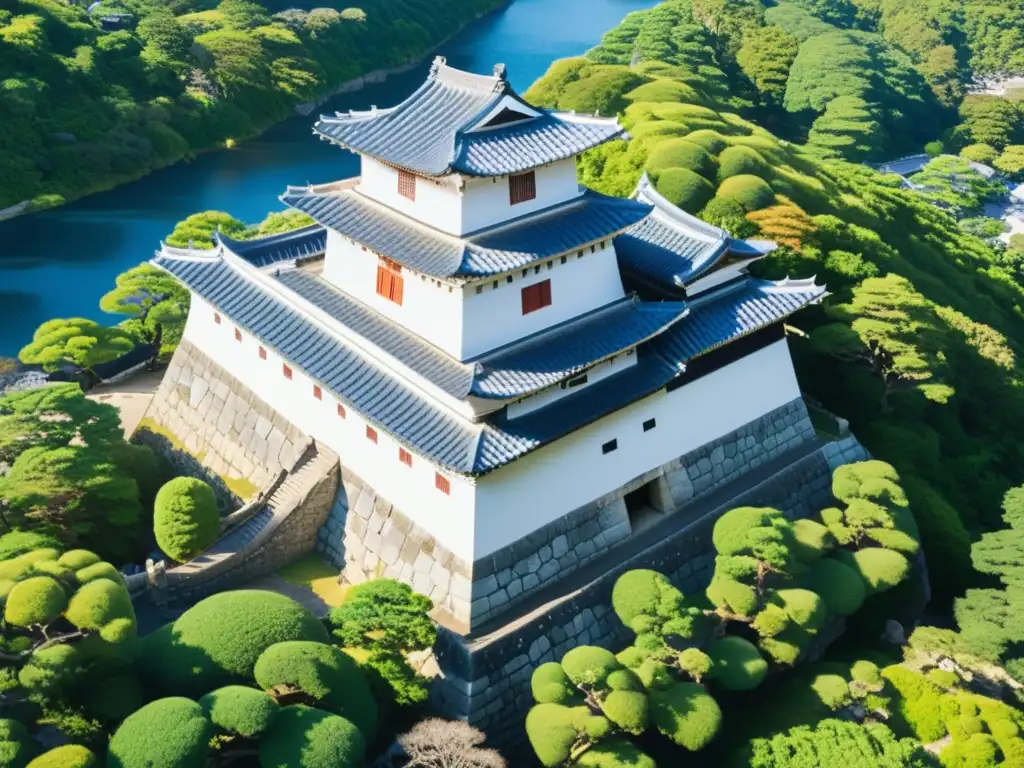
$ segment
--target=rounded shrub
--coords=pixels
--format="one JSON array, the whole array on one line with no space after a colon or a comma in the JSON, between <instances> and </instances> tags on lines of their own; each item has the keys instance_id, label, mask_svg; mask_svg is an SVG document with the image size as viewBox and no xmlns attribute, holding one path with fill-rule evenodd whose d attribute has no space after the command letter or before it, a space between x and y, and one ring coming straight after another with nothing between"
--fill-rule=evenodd
<instances>
[{"instance_id":1,"label":"rounded shrub","mask_svg":"<svg viewBox=\"0 0 1024 768\"><path fill-rule=\"evenodd\" d=\"M851 665L850 676L852 680L866 685L875 686L881 684L880 670L877 665L870 661L866 660L858 660Z\"/></svg>"},{"instance_id":2,"label":"rounded shrub","mask_svg":"<svg viewBox=\"0 0 1024 768\"><path fill-rule=\"evenodd\" d=\"M18 673L18 679L21 685L32 693L51 695L65 693L72 683L83 661L83 651L79 649L87 644L83 642L74 644L59 644L34 651L27 662Z\"/></svg>"},{"instance_id":3,"label":"rounded shrub","mask_svg":"<svg viewBox=\"0 0 1024 768\"><path fill-rule=\"evenodd\" d=\"M541 703L531 708L527 714L525 727L528 739L541 764L547 767L561 766L568 760L573 745L577 739L578 731L576 725L576 710L554 703ZM587 712L586 708L581 708L582 712Z\"/></svg>"},{"instance_id":4,"label":"rounded shrub","mask_svg":"<svg viewBox=\"0 0 1024 768\"><path fill-rule=\"evenodd\" d=\"M603 686L609 674L621 667L614 654L607 650L596 646L581 646L571 650L564 655L561 664L566 674L573 683L594 686Z\"/></svg>"},{"instance_id":5,"label":"rounded shrub","mask_svg":"<svg viewBox=\"0 0 1024 768\"><path fill-rule=\"evenodd\" d=\"M143 707L124 720L111 739L108 754L108 768L155 768L159 766L179 768L204 768L209 749L209 742L216 731L198 703L185 698L172 697L157 700Z\"/></svg>"},{"instance_id":6,"label":"rounded shrub","mask_svg":"<svg viewBox=\"0 0 1024 768\"><path fill-rule=\"evenodd\" d=\"M650 718L659 731L675 743L691 751L698 751L708 745L716 736L721 726L722 712L714 698L698 683L679 683L667 689L650 692Z\"/></svg>"},{"instance_id":7,"label":"rounded shrub","mask_svg":"<svg viewBox=\"0 0 1024 768\"><path fill-rule=\"evenodd\" d=\"M867 589L864 581L854 569L836 559L829 557L820 560L812 565L807 581L809 586L822 598L829 614L840 616L850 616L858 611L866 598Z\"/></svg>"},{"instance_id":8,"label":"rounded shrub","mask_svg":"<svg viewBox=\"0 0 1024 768\"><path fill-rule=\"evenodd\" d=\"M753 175L743 174L727 178L720 184L716 196L723 199L734 200L740 204L747 211L755 211L772 205L775 200L775 195L770 185L762 179Z\"/></svg>"},{"instance_id":9,"label":"rounded shrub","mask_svg":"<svg viewBox=\"0 0 1024 768\"><path fill-rule=\"evenodd\" d=\"M123 579L118 571L113 565L108 562L98 562L80 569L75 572L75 577L78 582L83 584L104 579L117 582L122 584Z\"/></svg>"},{"instance_id":10,"label":"rounded shrub","mask_svg":"<svg viewBox=\"0 0 1024 768\"><path fill-rule=\"evenodd\" d=\"M61 615L67 606L67 598L63 587L53 578L46 576L38 576L26 579L15 584L8 595L5 605L4 616L5 621L13 625L23 627L48 624Z\"/></svg>"},{"instance_id":11,"label":"rounded shrub","mask_svg":"<svg viewBox=\"0 0 1024 768\"><path fill-rule=\"evenodd\" d=\"M999 156L999 152L995 148L988 144L982 143L976 143L965 146L960 152L960 156L966 160L991 165Z\"/></svg>"},{"instance_id":12,"label":"rounded shrub","mask_svg":"<svg viewBox=\"0 0 1024 768\"><path fill-rule=\"evenodd\" d=\"M253 737L267 730L280 710L278 703L265 692L245 686L232 685L221 688L204 695L198 702L212 723L222 730L248 737Z\"/></svg>"},{"instance_id":13,"label":"rounded shrub","mask_svg":"<svg viewBox=\"0 0 1024 768\"><path fill-rule=\"evenodd\" d=\"M682 671L699 681L711 670L713 662L707 654L696 648L688 648L680 653L678 659L679 666Z\"/></svg>"},{"instance_id":14,"label":"rounded shrub","mask_svg":"<svg viewBox=\"0 0 1024 768\"><path fill-rule=\"evenodd\" d=\"M811 681L811 688L820 701L831 710L836 710L850 703L851 697L849 686L844 678L836 674L819 674Z\"/></svg>"},{"instance_id":15,"label":"rounded shrub","mask_svg":"<svg viewBox=\"0 0 1024 768\"><path fill-rule=\"evenodd\" d=\"M575 692L574 688L559 662L548 662L536 668L531 677L531 689L534 700L538 703L549 703L562 704L574 696Z\"/></svg>"},{"instance_id":16,"label":"rounded shrub","mask_svg":"<svg viewBox=\"0 0 1024 768\"><path fill-rule=\"evenodd\" d=\"M798 519L792 523L791 528L795 539L793 550L798 560L805 563L814 563L830 550L834 543L834 539L827 527L813 520L807 519Z\"/></svg>"},{"instance_id":17,"label":"rounded shrub","mask_svg":"<svg viewBox=\"0 0 1024 768\"><path fill-rule=\"evenodd\" d=\"M83 746L76 744L67 744L50 750L32 760L26 768L90 768L96 764L96 757L90 750Z\"/></svg>"},{"instance_id":18,"label":"rounded shrub","mask_svg":"<svg viewBox=\"0 0 1024 768\"><path fill-rule=\"evenodd\" d=\"M55 549L60 547L58 540L51 536L30 531L12 531L0 536L0 561L5 561L13 559L33 550L44 548Z\"/></svg>"},{"instance_id":19,"label":"rounded shrub","mask_svg":"<svg viewBox=\"0 0 1024 768\"><path fill-rule=\"evenodd\" d=\"M772 597L772 602L782 608L793 622L806 631L813 632L819 629L824 623L827 617L827 610L823 601L819 595L812 591L805 589L781 589L775 591Z\"/></svg>"},{"instance_id":20,"label":"rounded shrub","mask_svg":"<svg viewBox=\"0 0 1024 768\"><path fill-rule=\"evenodd\" d=\"M725 606L735 613L742 616L751 616L756 610L758 601L756 593L753 587L730 578L719 576L715 576L706 590L706 597L717 606Z\"/></svg>"},{"instance_id":21,"label":"rounded shrub","mask_svg":"<svg viewBox=\"0 0 1024 768\"><path fill-rule=\"evenodd\" d=\"M625 572L616 580L612 594L612 608L624 625L632 627L634 619L639 616L654 616L664 612L666 607L671 611L682 598L681 593L673 586L665 575L657 571L646 569L638 569ZM664 602L670 602L667 607Z\"/></svg>"},{"instance_id":22,"label":"rounded shrub","mask_svg":"<svg viewBox=\"0 0 1024 768\"><path fill-rule=\"evenodd\" d=\"M1001 753L997 742L991 735L983 733L974 733L958 748L962 761L961 765L982 768L999 765L1002 761L1000 759Z\"/></svg>"},{"instance_id":23,"label":"rounded shrub","mask_svg":"<svg viewBox=\"0 0 1024 768\"><path fill-rule=\"evenodd\" d=\"M213 490L208 484L195 478L179 477L168 482L158 491L154 504L154 532L157 544L163 552L173 559L181 562L189 560L207 549L219 537L220 519Z\"/></svg>"},{"instance_id":24,"label":"rounded shrub","mask_svg":"<svg viewBox=\"0 0 1024 768\"><path fill-rule=\"evenodd\" d=\"M656 175L671 168L684 168L707 178L713 178L716 166L715 160L706 149L683 138L671 138L658 143L649 153L647 161L647 168Z\"/></svg>"},{"instance_id":25,"label":"rounded shrub","mask_svg":"<svg viewBox=\"0 0 1024 768\"><path fill-rule=\"evenodd\" d=\"M588 749L574 763L574 768L638 768L656 768L656 762L641 751L630 741L623 739L614 739L596 745Z\"/></svg>"},{"instance_id":26,"label":"rounded shrub","mask_svg":"<svg viewBox=\"0 0 1024 768\"><path fill-rule=\"evenodd\" d=\"M722 555L747 554L749 549L749 533L751 529L771 527L773 520L782 515L777 510L767 507L737 507L723 514L715 523L712 534L712 541L716 551Z\"/></svg>"},{"instance_id":27,"label":"rounded shrub","mask_svg":"<svg viewBox=\"0 0 1024 768\"><path fill-rule=\"evenodd\" d=\"M78 549L69 551L60 556L57 561L60 564L66 566L71 570L77 571L88 566L101 562L101 558L93 552L82 549Z\"/></svg>"},{"instance_id":28,"label":"rounded shrub","mask_svg":"<svg viewBox=\"0 0 1024 768\"><path fill-rule=\"evenodd\" d=\"M727 145L727 140L717 131L709 129L701 129L690 133L685 136L686 140L704 148L709 154L718 156Z\"/></svg>"},{"instance_id":29,"label":"rounded shrub","mask_svg":"<svg viewBox=\"0 0 1024 768\"><path fill-rule=\"evenodd\" d=\"M601 704L602 711L610 721L623 731L637 735L643 733L647 726L648 720L648 698L645 693L637 691L613 690L605 698Z\"/></svg>"},{"instance_id":30,"label":"rounded shrub","mask_svg":"<svg viewBox=\"0 0 1024 768\"><path fill-rule=\"evenodd\" d=\"M749 175L761 178L769 176L771 172L771 168L769 164L757 150L746 146L729 146L720 152L718 176L720 180L742 175Z\"/></svg>"},{"instance_id":31,"label":"rounded shrub","mask_svg":"<svg viewBox=\"0 0 1024 768\"><path fill-rule=\"evenodd\" d=\"M305 768L355 768L362 765L366 744L360 729L343 717L301 705L293 705L281 709L269 731L260 741L259 752L260 765L264 768L289 768L296 765Z\"/></svg>"},{"instance_id":32,"label":"rounded shrub","mask_svg":"<svg viewBox=\"0 0 1024 768\"><path fill-rule=\"evenodd\" d=\"M785 610L778 605L769 604L759 611L752 624L753 627L761 637L773 637L781 633L790 625L791 621Z\"/></svg>"},{"instance_id":33,"label":"rounded shrub","mask_svg":"<svg viewBox=\"0 0 1024 768\"><path fill-rule=\"evenodd\" d=\"M695 213L703 208L708 201L714 196L714 187L707 179L692 171L682 168L670 168L657 174L655 185L658 192L674 205L690 213Z\"/></svg>"},{"instance_id":34,"label":"rounded shrub","mask_svg":"<svg viewBox=\"0 0 1024 768\"><path fill-rule=\"evenodd\" d=\"M713 641L708 647L708 654L713 663L712 680L726 690L735 691L744 691L754 689L761 683L768 671L768 664L763 658L756 647L746 639L734 636L728 636Z\"/></svg>"},{"instance_id":35,"label":"rounded shrub","mask_svg":"<svg viewBox=\"0 0 1024 768\"><path fill-rule=\"evenodd\" d=\"M197 603L174 622L145 637L140 668L159 690L170 693L199 695L231 683L251 679L256 661L265 650L276 643L292 640L306 640L325 644L330 642L330 636L321 621L296 601L276 593L253 590L240 590L216 594Z\"/></svg>"},{"instance_id":36,"label":"rounded shrub","mask_svg":"<svg viewBox=\"0 0 1024 768\"><path fill-rule=\"evenodd\" d=\"M97 631L102 639L114 643L123 642L135 636L136 626L136 619L130 596L123 582L116 583L105 579L87 582L73 595L67 607L66 618L79 629Z\"/></svg>"},{"instance_id":37,"label":"rounded shrub","mask_svg":"<svg viewBox=\"0 0 1024 768\"><path fill-rule=\"evenodd\" d=\"M617 669L609 674L606 680L606 684L609 689L615 691L643 691L643 686L635 673L629 669Z\"/></svg>"},{"instance_id":38,"label":"rounded shrub","mask_svg":"<svg viewBox=\"0 0 1024 768\"><path fill-rule=\"evenodd\" d=\"M26 764L33 751L32 739L26 728L18 720L2 718L0 722L0 765L15 768L20 768Z\"/></svg>"},{"instance_id":39,"label":"rounded shrub","mask_svg":"<svg viewBox=\"0 0 1024 768\"><path fill-rule=\"evenodd\" d=\"M362 671L351 657L333 645L307 641L286 641L272 645L263 652L255 663L253 672L256 682L265 690L280 685L295 686L316 700L322 709L341 715L357 725L369 741L373 738L377 726L378 708Z\"/></svg>"},{"instance_id":40,"label":"rounded shrub","mask_svg":"<svg viewBox=\"0 0 1024 768\"><path fill-rule=\"evenodd\" d=\"M759 647L776 663L792 666L797 663L809 643L810 635L798 626L791 624L785 629L773 637L763 637L759 642Z\"/></svg>"},{"instance_id":41,"label":"rounded shrub","mask_svg":"<svg viewBox=\"0 0 1024 768\"><path fill-rule=\"evenodd\" d=\"M700 101L700 96L694 88L678 81L666 78L660 78L640 86L625 94L625 98L631 102L636 103L650 102L657 103L689 103Z\"/></svg>"},{"instance_id":42,"label":"rounded shrub","mask_svg":"<svg viewBox=\"0 0 1024 768\"><path fill-rule=\"evenodd\" d=\"M869 595L878 594L894 587L906 578L910 570L910 564L906 557L895 551L882 548L868 548L854 552L844 551L839 553L842 562L849 566L863 579Z\"/></svg>"}]
</instances>

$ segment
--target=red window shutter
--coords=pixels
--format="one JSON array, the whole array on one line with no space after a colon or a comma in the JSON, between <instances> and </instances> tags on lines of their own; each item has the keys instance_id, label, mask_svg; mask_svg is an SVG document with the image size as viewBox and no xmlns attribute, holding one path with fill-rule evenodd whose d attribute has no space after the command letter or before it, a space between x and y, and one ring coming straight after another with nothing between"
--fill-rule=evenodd
<instances>
[{"instance_id":1,"label":"red window shutter","mask_svg":"<svg viewBox=\"0 0 1024 768\"><path fill-rule=\"evenodd\" d=\"M314 385L313 388L313 395L315 399L322 400L322 390L320 386Z\"/></svg>"},{"instance_id":2,"label":"red window shutter","mask_svg":"<svg viewBox=\"0 0 1024 768\"><path fill-rule=\"evenodd\" d=\"M392 275L391 292L390 299L400 306L403 302L404 286L403 278L399 275Z\"/></svg>"},{"instance_id":3,"label":"red window shutter","mask_svg":"<svg viewBox=\"0 0 1024 768\"><path fill-rule=\"evenodd\" d=\"M259 346L259 358L263 360L267 360L267 354L266 350L263 346Z\"/></svg>"},{"instance_id":4,"label":"red window shutter","mask_svg":"<svg viewBox=\"0 0 1024 768\"><path fill-rule=\"evenodd\" d=\"M550 280L543 281L523 288L521 292L522 300L522 314L526 314L538 310L551 304L551 291Z\"/></svg>"},{"instance_id":5,"label":"red window shutter","mask_svg":"<svg viewBox=\"0 0 1024 768\"><path fill-rule=\"evenodd\" d=\"M551 284L550 280L545 280L538 284L539 292L540 306L545 307L551 305L552 302L551 297Z\"/></svg>"},{"instance_id":6,"label":"red window shutter","mask_svg":"<svg viewBox=\"0 0 1024 768\"><path fill-rule=\"evenodd\" d=\"M400 170L398 174L398 193L402 196L410 200L415 201L416 197L416 176L410 172Z\"/></svg>"},{"instance_id":7,"label":"red window shutter","mask_svg":"<svg viewBox=\"0 0 1024 768\"><path fill-rule=\"evenodd\" d=\"M378 441L378 434L376 430L369 426L366 426L366 435L368 439L372 442L376 444Z\"/></svg>"},{"instance_id":8,"label":"red window shutter","mask_svg":"<svg viewBox=\"0 0 1024 768\"><path fill-rule=\"evenodd\" d=\"M216 324L220 325L222 321L219 313L215 313L214 315L214 319L215 323Z\"/></svg>"},{"instance_id":9,"label":"red window shutter","mask_svg":"<svg viewBox=\"0 0 1024 768\"><path fill-rule=\"evenodd\" d=\"M404 464L411 467L412 465L412 456L406 449L399 447L399 460Z\"/></svg>"},{"instance_id":10,"label":"red window shutter","mask_svg":"<svg viewBox=\"0 0 1024 768\"><path fill-rule=\"evenodd\" d=\"M435 488L446 494L450 494L450 480L439 473L435 473Z\"/></svg>"},{"instance_id":11,"label":"red window shutter","mask_svg":"<svg viewBox=\"0 0 1024 768\"><path fill-rule=\"evenodd\" d=\"M388 294L387 282L390 274L382 267L378 265L377 272L377 279L376 290L377 294L386 297Z\"/></svg>"},{"instance_id":12,"label":"red window shutter","mask_svg":"<svg viewBox=\"0 0 1024 768\"><path fill-rule=\"evenodd\" d=\"M241 342L242 340L242 335L241 331L237 328L235 328L234 332L234 336L236 341Z\"/></svg>"},{"instance_id":13,"label":"red window shutter","mask_svg":"<svg viewBox=\"0 0 1024 768\"><path fill-rule=\"evenodd\" d=\"M525 315L538 309L538 300L536 286L528 286L521 289L522 314Z\"/></svg>"},{"instance_id":14,"label":"red window shutter","mask_svg":"<svg viewBox=\"0 0 1024 768\"><path fill-rule=\"evenodd\" d=\"M536 187L535 172L531 171L527 173L509 176L510 205L512 205L531 200L536 199Z\"/></svg>"},{"instance_id":15,"label":"red window shutter","mask_svg":"<svg viewBox=\"0 0 1024 768\"><path fill-rule=\"evenodd\" d=\"M346 410L342 404L338 402L337 407L337 413L339 417L343 419L346 418Z\"/></svg>"},{"instance_id":16,"label":"red window shutter","mask_svg":"<svg viewBox=\"0 0 1024 768\"><path fill-rule=\"evenodd\" d=\"M404 283L401 273L401 266L395 262L381 258L377 271L377 293L382 296L400 305L403 303Z\"/></svg>"},{"instance_id":17,"label":"red window shutter","mask_svg":"<svg viewBox=\"0 0 1024 768\"><path fill-rule=\"evenodd\" d=\"M291 380L293 375L292 369L286 364L283 364L283 374L286 379Z\"/></svg>"}]
</instances>

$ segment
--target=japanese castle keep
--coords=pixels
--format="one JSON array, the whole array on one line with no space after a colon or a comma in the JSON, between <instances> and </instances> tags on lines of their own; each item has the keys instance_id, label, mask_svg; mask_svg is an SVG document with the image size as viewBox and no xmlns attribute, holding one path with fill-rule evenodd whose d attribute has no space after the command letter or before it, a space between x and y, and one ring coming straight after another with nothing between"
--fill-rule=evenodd
<instances>
[{"instance_id":1,"label":"japanese castle keep","mask_svg":"<svg viewBox=\"0 0 1024 768\"><path fill-rule=\"evenodd\" d=\"M434 601L442 632L439 693L445 709L493 732L526 710L530 668L578 644L618 642L607 599L614 579L625 567L659 567L686 588L701 588L710 575L709 532L715 513L742 503L772 504L800 516L828 497L830 467L862 456L853 437L826 444L812 428L791 361L783 326L786 317L826 295L813 279L770 282L747 275L748 266L771 250L772 243L738 240L672 206L643 178L632 200L608 197L577 185L576 157L586 150L627 136L615 119L548 111L530 106L511 88L500 65L490 77L454 70L439 57L422 87L396 107L321 117L314 132L362 158L359 178L287 190L281 200L317 222L299 231L244 242L221 237L213 250L162 248L153 262L182 280L193 296L183 342L162 388L175 404L189 407L188 376L215 369L229 394L251 404L255 418L234 412L212 442L231 434L244 445L239 459L218 459L259 487L299 452L297 435L307 436L341 461L338 497L306 541L341 566L350 583L382 575L405 581ZM163 419L172 432L182 418Z\"/></svg>"}]
</instances>

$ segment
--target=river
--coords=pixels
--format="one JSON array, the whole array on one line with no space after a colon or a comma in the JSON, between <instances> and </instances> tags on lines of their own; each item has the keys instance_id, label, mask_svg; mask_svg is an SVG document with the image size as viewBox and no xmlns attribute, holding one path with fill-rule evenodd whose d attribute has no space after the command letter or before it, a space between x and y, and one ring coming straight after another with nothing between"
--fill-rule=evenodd
<instances>
[{"instance_id":1,"label":"river","mask_svg":"<svg viewBox=\"0 0 1024 768\"><path fill-rule=\"evenodd\" d=\"M100 312L98 302L120 272L149 258L177 222L194 212L211 209L224 211L251 223L282 207L277 198L288 184L321 183L358 174L358 158L311 135L312 117L294 117L271 129L259 138L229 150L206 153L191 163L182 163L135 182L56 209L0 222L0 355L14 356L40 323L53 317L85 317L108 322L118 319ZM472 24L438 49L454 67L488 74L496 62L506 63L512 84L522 91L543 74L554 59L580 54L593 45L628 12L654 6L657 0L515 0L505 9ZM339 95L320 108L321 112L391 106L409 94L426 76L429 60L412 71L355 93Z\"/></svg>"}]
</instances>

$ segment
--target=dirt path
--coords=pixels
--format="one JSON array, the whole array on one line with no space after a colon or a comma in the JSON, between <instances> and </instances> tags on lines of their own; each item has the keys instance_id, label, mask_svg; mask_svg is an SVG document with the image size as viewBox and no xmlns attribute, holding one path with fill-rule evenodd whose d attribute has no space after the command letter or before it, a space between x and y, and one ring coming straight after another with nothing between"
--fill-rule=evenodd
<instances>
[{"instance_id":1,"label":"dirt path","mask_svg":"<svg viewBox=\"0 0 1024 768\"><path fill-rule=\"evenodd\" d=\"M127 438L134 432L145 413L164 375L164 369L142 372L124 381L108 385L100 385L91 390L87 396L95 401L109 404L119 408L122 427Z\"/></svg>"}]
</instances>

